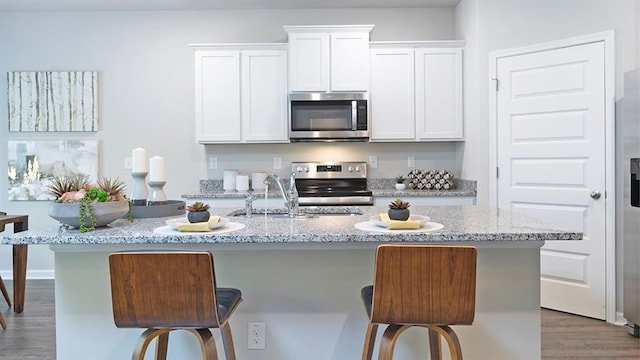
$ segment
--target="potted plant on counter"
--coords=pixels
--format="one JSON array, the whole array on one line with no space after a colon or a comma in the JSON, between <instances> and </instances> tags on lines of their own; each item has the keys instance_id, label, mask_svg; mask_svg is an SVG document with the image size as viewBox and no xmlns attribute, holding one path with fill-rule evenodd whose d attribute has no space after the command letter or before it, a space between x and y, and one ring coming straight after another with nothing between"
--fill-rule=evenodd
<instances>
[{"instance_id":1,"label":"potted plant on counter","mask_svg":"<svg viewBox=\"0 0 640 360\"><path fill-rule=\"evenodd\" d=\"M410 215L410 210L408 209L410 206L409 202L406 202L399 198L389 204L388 216L392 220L399 220L404 221L409 219Z\"/></svg>"},{"instance_id":2,"label":"potted plant on counter","mask_svg":"<svg viewBox=\"0 0 640 360\"><path fill-rule=\"evenodd\" d=\"M210 209L210 205L202 202L197 201L187 207L188 215L187 213L187 218L190 223L207 222L210 218L210 214L208 210Z\"/></svg>"},{"instance_id":3,"label":"potted plant on counter","mask_svg":"<svg viewBox=\"0 0 640 360\"><path fill-rule=\"evenodd\" d=\"M406 184L404 184L405 178L402 176L404 175L400 175L394 179L396 183L395 186L396 190L403 190L406 188Z\"/></svg>"},{"instance_id":4,"label":"potted plant on counter","mask_svg":"<svg viewBox=\"0 0 640 360\"><path fill-rule=\"evenodd\" d=\"M129 202L124 192L125 186L121 180L104 177L99 177L95 185L90 183L85 175L55 176L48 186L49 191L55 196L55 200L50 204L48 215L54 219L70 227L78 228L82 232L92 231L97 227L105 226L126 214L130 214L130 207Z\"/></svg>"}]
</instances>

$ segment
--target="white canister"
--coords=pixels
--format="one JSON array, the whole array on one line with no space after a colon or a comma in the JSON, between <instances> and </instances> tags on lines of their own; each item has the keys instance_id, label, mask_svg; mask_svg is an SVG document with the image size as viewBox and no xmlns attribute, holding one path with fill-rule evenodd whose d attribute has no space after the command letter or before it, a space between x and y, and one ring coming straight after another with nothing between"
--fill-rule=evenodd
<instances>
[{"instance_id":1,"label":"white canister","mask_svg":"<svg viewBox=\"0 0 640 360\"><path fill-rule=\"evenodd\" d=\"M267 176L267 172L253 172L255 173L251 173L251 186L253 190L264 190L266 186L264 182Z\"/></svg>"},{"instance_id":2,"label":"white canister","mask_svg":"<svg viewBox=\"0 0 640 360\"><path fill-rule=\"evenodd\" d=\"M223 189L226 191L235 191L236 189L236 177L238 174L238 170L225 170L223 173Z\"/></svg>"},{"instance_id":3,"label":"white canister","mask_svg":"<svg viewBox=\"0 0 640 360\"><path fill-rule=\"evenodd\" d=\"M236 177L236 190L241 191L248 191L249 189L249 175L239 174Z\"/></svg>"}]
</instances>

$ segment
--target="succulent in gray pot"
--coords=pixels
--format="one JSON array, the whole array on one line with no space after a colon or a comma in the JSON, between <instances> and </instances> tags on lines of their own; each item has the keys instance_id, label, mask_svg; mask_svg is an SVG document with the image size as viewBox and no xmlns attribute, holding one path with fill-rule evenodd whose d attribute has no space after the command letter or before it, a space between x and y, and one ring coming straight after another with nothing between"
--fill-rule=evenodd
<instances>
[{"instance_id":1,"label":"succulent in gray pot","mask_svg":"<svg viewBox=\"0 0 640 360\"><path fill-rule=\"evenodd\" d=\"M391 220L398 220L405 221L409 219L410 215L410 210L408 209L410 206L409 202L406 202L399 198L390 203L389 206L388 215Z\"/></svg>"},{"instance_id":2,"label":"succulent in gray pot","mask_svg":"<svg viewBox=\"0 0 640 360\"><path fill-rule=\"evenodd\" d=\"M188 215L187 213L187 218L190 223L208 222L210 218L210 214L208 210L210 209L210 205L197 201L187 207Z\"/></svg>"},{"instance_id":3,"label":"succulent in gray pot","mask_svg":"<svg viewBox=\"0 0 640 360\"><path fill-rule=\"evenodd\" d=\"M51 179L47 189L55 196L55 200L50 204L48 213L50 217L69 227L77 228L82 232L91 231L98 227L105 226L126 214L131 222L131 215L129 202L124 193L125 184L120 180L103 177L99 177L95 185L89 183L85 175L78 174L69 176L58 176Z\"/></svg>"}]
</instances>

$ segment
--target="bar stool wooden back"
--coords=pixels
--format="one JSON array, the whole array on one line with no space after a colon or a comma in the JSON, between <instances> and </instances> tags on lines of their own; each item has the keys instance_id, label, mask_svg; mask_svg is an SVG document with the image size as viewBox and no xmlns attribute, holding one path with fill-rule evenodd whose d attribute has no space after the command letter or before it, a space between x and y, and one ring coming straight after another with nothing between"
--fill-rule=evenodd
<instances>
[{"instance_id":1,"label":"bar stool wooden back","mask_svg":"<svg viewBox=\"0 0 640 360\"><path fill-rule=\"evenodd\" d=\"M228 320L242 300L240 290L231 288L217 288L212 254L205 251L171 251L167 252L153 251L111 253L109 258L113 313L115 323L118 328L146 328L140 337L134 350L132 360L143 360L149 343L156 338L156 359L166 359L170 331L182 329L193 333L199 341L204 360L217 360L217 350L210 328L220 328L226 360L235 360L235 352L230 328Z\"/></svg>"},{"instance_id":2,"label":"bar stool wooden back","mask_svg":"<svg viewBox=\"0 0 640 360\"><path fill-rule=\"evenodd\" d=\"M385 244L377 247L374 281L374 285L363 287L361 294L369 319L362 356L362 360L371 360L379 324L388 324L381 339L378 360L391 360L396 342L400 334L413 325L428 328L431 359L441 359L440 335L446 340L452 359L462 359L461 347L457 336L449 325L471 325L475 315L476 270L477 252L475 247L462 246L408 245Z\"/></svg>"}]
</instances>

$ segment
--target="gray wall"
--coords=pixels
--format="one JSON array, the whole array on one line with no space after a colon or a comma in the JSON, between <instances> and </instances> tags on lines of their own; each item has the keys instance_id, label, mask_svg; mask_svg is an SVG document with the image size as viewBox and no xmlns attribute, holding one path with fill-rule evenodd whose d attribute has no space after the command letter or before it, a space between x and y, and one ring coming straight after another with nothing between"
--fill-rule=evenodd
<instances>
[{"instance_id":1,"label":"gray wall","mask_svg":"<svg viewBox=\"0 0 640 360\"><path fill-rule=\"evenodd\" d=\"M280 156L284 166L295 160L368 160L368 154L378 154L380 167L372 173L372 177L392 177L408 171L406 157L414 154L418 168L449 168L460 171L455 144L349 144L211 145L197 145L194 139L194 86L193 51L186 45L192 43L285 42L286 38L282 25L375 24L371 40L454 40L454 9L341 9L336 10L273 10L134 12L56 12L0 13L0 72L36 70L94 70L100 73L101 132L95 133L7 133L7 126L0 126L0 149L6 149L7 139L99 139L101 151L99 173L113 177L118 176L131 185L129 171L124 169L124 158L131 155L132 148L145 147L150 156L159 155L165 157L167 173L166 193L169 199L179 199L181 194L197 192L199 179L221 179L223 168L235 168L248 172L257 170L272 171L272 157ZM48 203L8 201L5 195L0 197L0 209L12 214L29 213L32 226L55 223L46 215ZM52 276L53 256L46 246L31 246L28 268L30 278ZM0 248L0 275L8 277L11 266L10 247ZM206 155L216 155L219 161L219 170L207 170ZM0 106L0 119L7 119L6 106ZM0 89L7 89L6 76L0 77ZM7 164L6 151L0 151L0 163ZM2 180L0 194L7 194L7 182Z\"/></svg>"}]
</instances>

